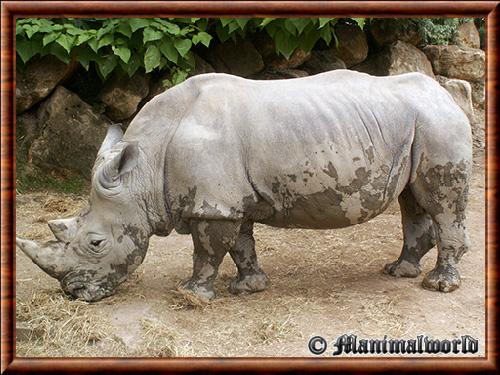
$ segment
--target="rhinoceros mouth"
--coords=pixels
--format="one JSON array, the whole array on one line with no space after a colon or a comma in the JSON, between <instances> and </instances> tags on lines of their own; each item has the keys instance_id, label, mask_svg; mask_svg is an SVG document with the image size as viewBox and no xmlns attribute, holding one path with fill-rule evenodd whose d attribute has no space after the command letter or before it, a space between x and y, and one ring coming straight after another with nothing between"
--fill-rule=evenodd
<instances>
[{"instance_id":1,"label":"rhinoceros mouth","mask_svg":"<svg viewBox=\"0 0 500 375\"><path fill-rule=\"evenodd\" d=\"M109 285L104 286L97 282L93 281L85 280L85 278L77 274L69 275L65 276L61 281L61 287L65 293L74 297L74 298L81 299L87 302L96 302L108 296L112 295L114 288L107 286Z\"/></svg>"}]
</instances>

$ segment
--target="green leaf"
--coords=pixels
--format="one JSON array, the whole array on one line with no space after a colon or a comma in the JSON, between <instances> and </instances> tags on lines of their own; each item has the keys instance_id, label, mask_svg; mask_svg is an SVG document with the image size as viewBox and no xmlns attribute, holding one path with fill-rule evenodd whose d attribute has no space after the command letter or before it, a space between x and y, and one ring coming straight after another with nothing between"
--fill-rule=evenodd
<instances>
[{"instance_id":1,"label":"green leaf","mask_svg":"<svg viewBox=\"0 0 500 375\"><path fill-rule=\"evenodd\" d=\"M195 61L194 54L191 52L193 51L189 51L184 57L182 61L179 64L179 66L183 68L187 71L189 71L195 68Z\"/></svg>"},{"instance_id":2,"label":"green leaf","mask_svg":"<svg viewBox=\"0 0 500 375\"><path fill-rule=\"evenodd\" d=\"M245 27L250 20L249 18L236 18L235 20L238 25L242 31Z\"/></svg>"},{"instance_id":3,"label":"green leaf","mask_svg":"<svg viewBox=\"0 0 500 375\"><path fill-rule=\"evenodd\" d=\"M78 36L76 41L75 45L80 45L86 42L94 36L90 33L86 32L87 33L83 33Z\"/></svg>"},{"instance_id":4,"label":"green leaf","mask_svg":"<svg viewBox=\"0 0 500 375\"><path fill-rule=\"evenodd\" d=\"M130 49L124 46L117 46L119 47L112 46L112 49L115 55L119 56L121 60L125 63L126 63L129 61L131 54L131 53Z\"/></svg>"},{"instance_id":5,"label":"green leaf","mask_svg":"<svg viewBox=\"0 0 500 375\"><path fill-rule=\"evenodd\" d=\"M156 18L155 20L157 25L161 30L170 34L176 36L180 34L180 30L179 26L171 22L162 19Z\"/></svg>"},{"instance_id":6,"label":"green leaf","mask_svg":"<svg viewBox=\"0 0 500 375\"><path fill-rule=\"evenodd\" d=\"M97 53L98 49L98 40L94 37L92 37L87 43L91 48L93 51Z\"/></svg>"},{"instance_id":7,"label":"green leaf","mask_svg":"<svg viewBox=\"0 0 500 375\"><path fill-rule=\"evenodd\" d=\"M310 29L302 35L299 45L299 49L300 48L306 52L307 52L311 51L316 43L320 37L321 36L319 31L314 29Z\"/></svg>"},{"instance_id":8,"label":"green leaf","mask_svg":"<svg viewBox=\"0 0 500 375\"><path fill-rule=\"evenodd\" d=\"M275 35L275 42L277 51L283 55L287 60L291 56L294 51L298 46L297 40L290 34L283 30L278 30Z\"/></svg>"},{"instance_id":9,"label":"green leaf","mask_svg":"<svg viewBox=\"0 0 500 375\"><path fill-rule=\"evenodd\" d=\"M30 58L34 56L36 52L37 51L34 51L32 42L30 40L22 39L21 39L16 41L16 51L17 53L21 58L23 62L24 63L28 62Z\"/></svg>"},{"instance_id":10,"label":"green leaf","mask_svg":"<svg viewBox=\"0 0 500 375\"><path fill-rule=\"evenodd\" d=\"M138 18L133 18L129 19L129 21L130 27L132 31L133 32L134 32L142 28L144 28L150 25L151 21L150 19Z\"/></svg>"},{"instance_id":11,"label":"green leaf","mask_svg":"<svg viewBox=\"0 0 500 375\"><path fill-rule=\"evenodd\" d=\"M80 34L85 31L75 27L76 26L66 24L66 33L75 36L80 35Z\"/></svg>"},{"instance_id":12,"label":"green leaf","mask_svg":"<svg viewBox=\"0 0 500 375\"><path fill-rule=\"evenodd\" d=\"M277 19L275 18L264 18L260 24L259 23L259 27L263 28L273 21Z\"/></svg>"},{"instance_id":13,"label":"green leaf","mask_svg":"<svg viewBox=\"0 0 500 375\"><path fill-rule=\"evenodd\" d=\"M49 47L50 54L51 54L57 57L58 59L67 64L70 62L70 57L66 49L57 43L51 43Z\"/></svg>"},{"instance_id":14,"label":"green leaf","mask_svg":"<svg viewBox=\"0 0 500 375\"><path fill-rule=\"evenodd\" d=\"M61 34L62 33L50 33L52 34L48 34L43 37L43 42L42 40L43 46L45 46L50 43L57 39Z\"/></svg>"},{"instance_id":15,"label":"green leaf","mask_svg":"<svg viewBox=\"0 0 500 375\"><path fill-rule=\"evenodd\" d=\"M296 36L298 31L294 23L289 19L285 19L284 24L283 24L285 29L291 34Z\"/></svg>"},{"instance_id":16,"label":"green leaf","mask_svg":"<svg viewBox=\"0 0 500 375\"><path fill-rule=\"evenodd\" d=\"M23 27L18 23L16 26L16 36L25 33L25 31Z\"/></svg>"},{"instance_id":17,"label":"green leaf","mask_svg":"<svg viewBox=\"0 0 500 375\"><path fill-rule=\"evenodd\" d=\"M167 59L175 64L177 63L178 59L178 53L171 40L164 38L162 42L159 47L161 52Z\"/></svg>"},{"instance_id":18,"label":"green leaf","mask_svg":"<svg viewBox=\"0 0 500 375\"><path fill-rule=\"evenodd\" d=\"M153 41L161 39L163 36L163 34L161 32L154 29L150 27L148 27L143 30L143 43L145 44L149 41Z\"/></svg>"},{"instance_id":19,"label":"green leaf","mask_svg":"<svg viewBox=\"0 0 500 375\"><path fill-rule=\"evenodd\" d=\"M293 18L295 19L290 19L291 23L292 21L293 23L296 28L298 32L298 35L302 34L302 33L306 27L310 22L310 19L306 18Z\"/></svg>"},{"instance_id":20,"label":"green leaf","mask_svg":"<svg viewBox=\"0 0 500 375\"><path fill-rule=\"evenodd\" d=\"M228 40L230 36L227 29L224 27L223 27L221 23L217 23L216 26L216 33L219 39L222 43Z\"/></svg>"},{"instance_id":21,"label":"green leaf","mask_svg":"<svg viewBox=\"0 0 500 375\"><path fill-rule=\"evenodd\" d=\"M199 43L200 42L207 47L209 47L212 36L209 34L203 31L202 31L195 35L194 35L192 40L195 45Z\"/></svg>"},{"instance_id":22,"label":"green leaf","mask_svg":"<svg viewBox=\"0 0 500 375\"><path fill-rule=\"evenodd\" d=\"M320 29L326 25L328 23L334 19L335 18L319 18L319 29Z\"/></svg>"},{"instance_id":23,"label":"green leaf","mask_svg":"<svg viewBox=\"0 0 500 375\"><path fill-rule=\"evenodd\" d=\"M97 46L97 50L105 46L112 44L114 39L114 35L110 33L111 34L106 34L100 38Z\"/></svg>"},{"instance_id":24,"label":"green leaf","mask_svg":"<svg viewBox=\"0 0 500 375\"><path fill-rule=\"evenodd\" d=\"M79 49L77 53L77 58L79 63L88 71L90 62L92 61L96 61L98 58L97 54L93 51L87 46L83 46L85 47Z\"/></svg>"},{"instance_id":25,"label":"green leaf","mask_svg":"<svg viewBox=\"0 0 500 375\"><path fill-rule=\"evenodd\" d=\"M130 24L126 22L121 22L116 29L116 31L123 35L124 35L129 38L130 38L132 34L132 30Z\"/></svg>"},{"instance_id":26,"label":"green leaf","mask_svg":"<svg viewBox=\"0 0 500 375\"><path fill-rule=\"evenodd\" d=\"M169 79L165 79L163 80L162 81L162 85L165 90L166 90L172 87L173 85L173 84Z\"/></svg>"},{"instance_id":27,"label":"green leaf","mask_svg":"<svg viewBox=\"0 0 500 375\"><path fill-rule=\"evenodd\" d=\"M112 24L109 24L104 27L98 29L97 32L97 36L96 34L97 39L101 39L104 35L108 34L112 34L114 28Z\"/></svg>"},{"instance_id":28,"label":"green leaf","mask_svg":"<svg viewBox=\"0 0 500 375\"><path fill-rule=\"evenodd\" d=\"M112 55L108 55L108 56L102 58L98 63L98 69L103 78L106 79L111 72L113 71L117 64L116 56Z\"/></svg>"},{"instance_id":29,"label":"green leaf","mask_svg":"<svg viewBox=\"0 0 500 375\"><path fill-rule=\"evenodd\" d=\"M329 45L331 41L332 37L332 31L330 27L325 27L320 30L320 32L321 38L325 41L327 45Z\"/></svg>"},{"instance_id":30,"label":"green leaf","mask_svg":"<svg viewBox=\"0 0 500 375\"><path fill-rule=\"evenodd\" d=\"M119 60L120 65L124 71L128 74L129 77L132 77L137 70L141 65L141 61L142 62L137 53L132 53L130 59L127 64L122 61L123 60Z\"/></svg>"},{"instance_id":31,"label":"green leaf","mask_svg":"<svg viewBox=\"0 0 500 375\"><path fill-rule=\"evenodd\" d=\"M74 43L76 37L67 35L66 34L62 34L56 39L56 43L57 43L61 46L69 53L70 53Z\"/></svg>"},{"instance_id":32,"label":"green leaf","mask_svg":"<svg viewBox=\"0 0 500 375\"><path fill-rule=\"evenodd\" d=\"M174 42L174 46L181 56L182 57L184 57L190 49L192 45L192 44L191 40L187 39L176 39Z\"/></svg>"},{"instance_id":33,"label":"green leaf","mask_svg":"<svg viewBox=\"0 0 500 375\"><path fill-rule=\"evenodd\" d=\"M227 18L221 18L220 21L223 27L227 26L229 24L233 21L233 19Z\"/></svg>"},{"instance_id":34,"label":"green leaf","mask_svg":"<svg viewBox=\"0 0 500 375\"><path fill-rule=\"evenodd\" d=\"M365 22L366 18L352 18L352 20L356 22L359 26L362 30L363 29Z\"/></svg>"},{"instance_id":35,"label":"green leaf","mask_svg":"<svg viewBox=\"0 0 500 375\"><path fill-rule=\"evenodd\" d=\"M229 33L231 34L233 33L240 28L237 22L235 21L228 24Z\"/></svg>"},{"instance_id":36,"label":"green leaf","mask_svg":"<svg viewBox=\"0 0 500 375\"><path fill-rule=\"evenodd\" d=\"M145 54L144 57L144 66L147 74L160 65L160 50L154 45L150 45L147 49Z\"/></svg>"},{"instance_id":37,"label":"green leaf","mask_svg":"<svg viewBox=\"0 0 500 375\"><path fill-rule=\"evenodd\" d=\"M40 27L37 25L36 25L28 27L28 25L25 30L27 35L29 39L37 32L38 32Z\"/></svg>"},{"instance_id":38,"label":"green leaf","mask_svg":"<svg viewBox=\"0 0 500 375\"><path fill-rule=\"evenodd\" d=\"M171 80L173 85L176 85L184 81L187 77L188 76L188 72L183 70L178 69L173 73L172 78Z\"/></svg>"}]
</instances>

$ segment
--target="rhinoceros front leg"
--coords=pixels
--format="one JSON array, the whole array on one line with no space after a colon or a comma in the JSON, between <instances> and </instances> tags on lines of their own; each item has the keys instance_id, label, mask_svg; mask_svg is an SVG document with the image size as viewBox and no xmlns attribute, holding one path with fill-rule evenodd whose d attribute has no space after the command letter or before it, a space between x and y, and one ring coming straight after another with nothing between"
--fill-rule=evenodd
<instances>
[{"instance_id":1,"label":"rhinoceros front leg","mask_svg":"<svg viewBox=\"0 0 500 375\"><path fill-rule=\"evenodd\" d=\"M225 255L234 245L238 236L239 230L241 224L238 222L222 220L191 220L190 227L194 246L193 261L193 273L192 277L181 285L180 289L186 291L191 292L198 296L202 301L208 301L216 297L213 288L213 283L217 275L219 267Z\"/></svg>"},{"instance_id":2,"label":"rhinoceros front leg","mask_svg":"<svg viewBox=\"0 0 500 375\"><path fill-rule=\"evenodd\" d=\"M419 205L409 188L408 187L403 190L398 199L401 211L404 242L402 251L399 257L396 261L385 265L384 272L396 277L416 277L421 273L420 264L421 258L431 249L436 245L435 232L431 216Z\"/></svg>"},{"instance_id":3,"label":"rhinoceros front leg","mask_svg":"<svg viewBox=\"0 0 500 375\"><path fill-rule=\"evenodd\" d=\"M238 274L236 278L230 282L229 291L235 294L244 293L249 293L261 291L267 287L268 279L266 275L259 266L257 260L257 256L255 250L255 241L253 235L253 222L246 222L242 224L238 237L234 246L230 251L230 254L238 269Z\"/></svg>"}]
</instances>

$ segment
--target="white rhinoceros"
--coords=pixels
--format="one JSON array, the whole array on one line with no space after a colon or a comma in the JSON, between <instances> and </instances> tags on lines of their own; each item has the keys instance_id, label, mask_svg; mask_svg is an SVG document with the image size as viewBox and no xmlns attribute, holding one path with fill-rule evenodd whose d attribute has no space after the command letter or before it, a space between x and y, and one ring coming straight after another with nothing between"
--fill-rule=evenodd
<instances>
[{"instance_id":1,"label":"white rhinoceros","mask_svg":"<svg viewBox=\"0 0 500 375\"><path fill-rule=\"evenodd\" d=\"M387 77L376 77L344 69L309 77L285 80L255 81L223 74L207 74L194 77L156 97L143 107L124 134L118 126L111 126L99 152L92 173L92 187L88 206L77 217L51 221L49 225L57 239L42 245L17 238L17 245L48 274L58 279L66 292L91 302L108 296L143 262L151 235L167 236L173 229L182 234L191 234L194 242L194 272L182 287L206 299L214 298L213 283L223 257L229 252L237 266L238 274L229 287L234 292L255 292L266 288L267 278L258 264L252 230L255 222L285 228L338 228L365 222L380 214L397 198L401 206L404 243L400 258L384 268L392 276L416 277L420 272L419 260L438 242L437 265L422 280L425 288L447 292L456 289L461 282L456 264L469 246L465 225L465 212L472 162L471 131L468 119L445 89L429 77L416 73Z\"/></svg>"}]
</instances>

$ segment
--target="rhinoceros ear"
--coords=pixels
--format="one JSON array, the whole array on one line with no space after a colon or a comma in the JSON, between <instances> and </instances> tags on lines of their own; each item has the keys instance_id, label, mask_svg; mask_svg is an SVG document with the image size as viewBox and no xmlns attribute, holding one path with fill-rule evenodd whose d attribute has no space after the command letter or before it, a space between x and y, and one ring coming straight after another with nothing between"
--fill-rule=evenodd
<instances>
[{"instance_id":1,"label":"rhinoceros ear","mask_svg":"<svg viewBox=\"0 0 500 375\"><path fill-rule=\"evenodd\" d=\"M119 151L103 164L99 171L98 180L101 186L108 189L118 186L120 181L120 177L130 172L137 166L139 157L139 149L136 142L122 142L122 146Z\"/></svg>"},{"instance_id":2,"label":"rhinoceros ear","mask_svg":"<svg viewBox=\"0 0 500 375\"><path fill-rule=\"evenodd\" d=\"M78 224L77 217L72 217L72 218L52 220L48 221L48 225L51 230L56 238L60 241L66 243L70 242L75 236L78 228Z\"/></svg>"},{"instance_id":3,"label":"rhinoceros ear","mask_svg":"<svg viewBox=\"0 0 500 375\"><path fill-rule=\"evenodd\" d=\"M117 143L123 138L123 132L121 128L121 124L114 124L110 126L109 125L106 136L98 152L98 156L108 151Z\"/></svg>"}]
</instances>

